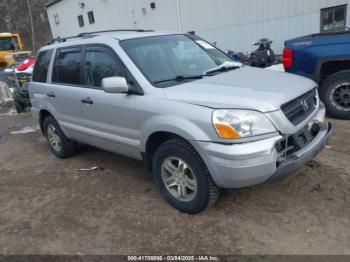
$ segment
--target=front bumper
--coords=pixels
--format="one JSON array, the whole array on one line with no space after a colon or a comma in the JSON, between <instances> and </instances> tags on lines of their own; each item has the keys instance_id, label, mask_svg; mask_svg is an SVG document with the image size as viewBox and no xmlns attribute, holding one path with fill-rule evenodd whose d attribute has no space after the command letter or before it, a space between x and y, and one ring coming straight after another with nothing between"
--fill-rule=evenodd
<instances>
[{"instance_id":1,"label":"front bumper","mask_svg":"<svg viewBox=\"0 0 350 262\"><path fill-rule=\"evenodd\" d=\"M333 126L329 123L321 123L319 132L307 145L298 151L290 155L280 163L280 152L278 152L276 145L285 138L279 135L274 137L254 142L240 144L228 145L206 142L194 142L194 146L201 155L209 170L215 183L220 187L233 189L249 187L259 184L276 182L284 178L314 158L328 143L333 133ZM318 122L316 117L315 121Z\"/></svg>"},{"instance_id":2,"label":"front bumper","mask_svg":"<svg viewBox=\"0 0 350 262\"><path fill-rule=\"evenodd\" d=\"M331 123L324 123L321 127L319 132L317 136L306 147L289 157L283 162L279 165L274 175L269 178L265 183L272 183L277 182L281 180L287 176L292 173L305 164L313 159L317 154L321 152L324 147L328 144L334 132L334 129Z\"/></svg>"}]
</instances>

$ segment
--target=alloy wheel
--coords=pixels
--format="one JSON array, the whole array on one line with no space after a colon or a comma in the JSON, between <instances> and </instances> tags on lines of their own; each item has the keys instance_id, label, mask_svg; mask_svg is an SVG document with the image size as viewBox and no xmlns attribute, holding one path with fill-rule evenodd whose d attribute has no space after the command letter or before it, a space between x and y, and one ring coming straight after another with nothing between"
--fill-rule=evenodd
<instances>
[{"instance_id":1,"label":"alloy wheel","mask_svg":"<svg viewBox=\"0 0 350 262\"><path fill-rule=\"evenodd\" d=\"M47 129L47 137L50 143L50 144L55 151L59 152L61 149L61 140L58 134L57 133L56 129L54 125L50 124Z\"/></svg>"},{"instance_id":2,"label":"alloy wheel","mask_svg":"<svg viewBox=\"0 0 350 262\"><path fill-rule=\"evenodd\" d=\"M161 176L164 184L167 190L172 196L178 200L187 202L194 199L197 193L197 181L195 176L192 170L188 164L180 158L176 157L170 157L165 159L161 167Z\"/></svg>"},{"instance_id":3,"label":"alloy wheel","mask_svg":"<svg viewBox=\"0 0 350 262\"><path fill-rule=\"evenodd\" d=\"M338 85L332 90L331 95L331 100L335 107L339 108L344 111L350 111L350 83L343 83Z\"/></svg>"}]
</instances>

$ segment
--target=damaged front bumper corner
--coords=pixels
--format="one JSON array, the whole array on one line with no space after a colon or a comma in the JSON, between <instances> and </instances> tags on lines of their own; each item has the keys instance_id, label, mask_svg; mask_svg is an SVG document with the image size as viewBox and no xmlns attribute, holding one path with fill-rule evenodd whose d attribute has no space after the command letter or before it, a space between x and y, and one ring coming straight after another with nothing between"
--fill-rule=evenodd
<instances>
[{"instance_id":1,"label":"damaged front bumper corner","mask_svg":"<svg viewBox=\"0 0 350 262\"><path fill-rule=\"evenodd\" d=\"M317 154L321 152L324 147L328 144L334 132L334 128L331 123L324 123L320 125L320 130L314 139L307 145L299 151L289 156L277 167L275 174L270 177L265 183L273 183L277 182L281 180L301 167L313 159Z\"/></svg>"}]
</instances>

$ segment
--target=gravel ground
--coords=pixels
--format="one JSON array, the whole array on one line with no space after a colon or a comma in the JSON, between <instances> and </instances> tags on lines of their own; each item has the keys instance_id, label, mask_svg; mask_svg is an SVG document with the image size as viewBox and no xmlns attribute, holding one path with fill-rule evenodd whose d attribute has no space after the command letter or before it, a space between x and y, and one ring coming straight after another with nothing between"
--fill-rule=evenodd
<instances>
[{"instance_id":1,"label":"gravel ground","mask_svg":"<svg viewBox=\"0 0 350 262\"><path fill-rule=\"evenodd\" d=\"M32 124L30 113L19 115L7 115L1 112L0 117L0 206L0 254L143 254L296 254L350 254L350 138L350 122L331 120L336 125L336 132L331 144L313 161L279 184L259 186L237 192L226 191L215 206L203 213L193 216L182 214L168 205L156 190L151 177L147 175L143 163L89 147L83 147L78 154L68 160L60 160L50 154L45 140L41 135L40 131L23 135L10 135L10 131L20 129ZM88 168L98 166L98 170L86 172L76 171L81 168Z\"/></svg>"}]
</instances>

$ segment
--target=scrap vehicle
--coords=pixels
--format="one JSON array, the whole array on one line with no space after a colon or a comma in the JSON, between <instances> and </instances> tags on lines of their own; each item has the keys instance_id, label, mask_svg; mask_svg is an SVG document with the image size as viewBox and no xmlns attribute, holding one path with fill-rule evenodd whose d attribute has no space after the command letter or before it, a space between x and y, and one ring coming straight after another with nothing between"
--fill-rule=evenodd
<instances>
[{"instance_id":1,"label":"scrap vehicle","mask_svg":"<svg viewBox=\"0 0 350 262\"><path fill-rule=\"evenodd\" d=\"M275 61L275 54L270 45L274 42L272 40L265 38L263 38L258 41L253 43L253 45L258 46L258 49L252 52L250 56L251 66L255 67L259 67L263 68L271 66Z\"/></svg>"},{"instance_id":2,"label":"scrap vehicle","mask_svg":"<svg viewBox=\"0 0 350 262\"><path fill-rule=\"evenodd\" d=\"M0 33L0 68L5 68L16 63L20 63L26 59L31 55L31 51L24 51L22 41L19 35L20 34L4 33Z\"/></svg>"},{"instance_id":3,"label":"scrap vehicle","mask_svg":"<svg viewBox=\"0 0 350 262\"><path fill-rule=\"evenodd\" d=\"M229 51L226 51L226 54L235 61L242 63L244 65L249 65L250 63L250 57L248 53L239 52L235 52L231 50L227 50Z\"/></svg>"},{"instance_id":4,"label":"scrap vehicle","mask_svg":"<svg viewBox=\"0 0 350 262\"><path fill-rule=\"evenodd\" d=\"M333 132L332 124L325 120L325 109L317 94L317 84L312 80L295 75L241 65L211 44L193 34L155 32L144 30L112 30L90 33L63 39L55 39L40 49L34 69L33 78L29 85L33 117L39 125L52 153L59 158L68 158L77 152L77 142L84 143L144 161L163 197L173 206L183 212L192 214L200 212L215 203L222 189L240 189L264 183L274 183L289 175L314 158L328 144Z\"/></svg>"},{"instance_id":5,"label":"scrap vehicle","mask_svg":"<svg viewBox=\"0 0 350 262\"><path fill-rule=\"evenodd\" d=\"M330 116L341 119L350 119L350 30L345 31L335 32L315 34L302 37L286 41L283 53L283 61L284 67L287 72L307 77L313 80L319 84L320 99L324 102L327 109L327 112Z\"/></svg>"},{"instance_id":6,"label":"scrap vehicle","mask_svg":"<svg viewBox=\"0 0 350 262\"><path fill-rule=\"evenodd\" d=\"M33 56L25 60L21 63L16 66L12 65L4 70L7 76L9 85L14 89L12 95L14 100L15 106L17 113L21 113L25 111L29 107L31 106L28 90L28 85L32 78L33 69L35 64L35 57Z\"/></svg>"}]
</instances>

